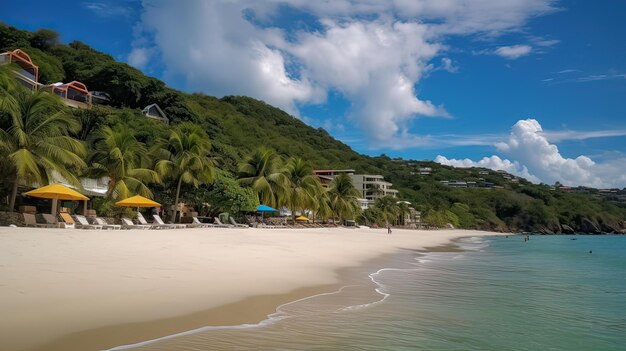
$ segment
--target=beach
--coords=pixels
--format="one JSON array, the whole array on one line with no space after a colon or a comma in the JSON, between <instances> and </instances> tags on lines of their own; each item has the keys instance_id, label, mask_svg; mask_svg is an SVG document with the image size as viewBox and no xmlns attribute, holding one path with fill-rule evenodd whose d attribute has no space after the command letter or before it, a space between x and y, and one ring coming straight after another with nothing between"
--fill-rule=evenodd
<instances>
[{"instance_id":1,"label":"beach","mask_svg":"<svg viewBox=\"0 0 626 351\"><path fill-rule=\"evenodd\" d=\"M0 231L0 309L6 317L0 323L0 336L5 350L99 350L161 337L208 325L228 325L260 322L279 305L303 297L335 289L340 282L337 273L340 268L356 266L380 256L404 250L416 250L448 244L453 239L470 236L493 235L497 233L459 230L422 231L396 230L388 236L385 229L316 228L296 229L215 229L104 231L87 230L14 228L2 227Z\"/></svg>"}]
</instances>

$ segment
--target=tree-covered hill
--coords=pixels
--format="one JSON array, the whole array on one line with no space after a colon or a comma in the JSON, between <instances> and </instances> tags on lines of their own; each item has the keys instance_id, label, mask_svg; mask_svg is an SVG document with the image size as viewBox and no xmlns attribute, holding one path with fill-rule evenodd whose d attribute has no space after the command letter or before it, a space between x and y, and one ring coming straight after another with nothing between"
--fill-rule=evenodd
<instances>
[{"instance_id":1,"label":"tree-covered hill","mask_svg":"<svg viewBox=\"0 0 626 351\"><path fill-rule=\"evenodd\" d=\"M82 125L79 137L89 148L94 139L95 131L104 126L129 128L135 133L135 137L149 148L183 121L198 124L206 133L212 142L212 155L223 172L221 176L234 175L242 161L260 146L272 149L284 157L299 157L308 161L316 168L350 168L359 173L381 174L400 191L399 197L412 203L421 212L424 220L437 225L453 224L458 227L510 231L570 232L616 232L624 230L626 217L625 190L618 191L609 196L596 190L583 188L571 189L534 184L503 173L480 168L462 169L440 165L431 161L417 161L393 159L383 155L375 157L359 154L343 143L330 136L325 130L313 128L285 112L256 99L242 96L213 97L198 93L188 94L169 88L161 81L80 42L62 43L57 33L47 30L28 32L0 23L0 49L4 51L19 48L28 53L40 70L40 82L44 84L77 80L86 84L90 90L104 91L111 96L111 106L72 111ZM172 120L169 125L143 118L140 112L143 107L156 102ZM440 182L453 180L464 182L467 187L455 187ZM167 194L169 186L165 185L155 191ZM194 190L188 189L182 193L194 194Z\"/></svg>"}]
</instances>

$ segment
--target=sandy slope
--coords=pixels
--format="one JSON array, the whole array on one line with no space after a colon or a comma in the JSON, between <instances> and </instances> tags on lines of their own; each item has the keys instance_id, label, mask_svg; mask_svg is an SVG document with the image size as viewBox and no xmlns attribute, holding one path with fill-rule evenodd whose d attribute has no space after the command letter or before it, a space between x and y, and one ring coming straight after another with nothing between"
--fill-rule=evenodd
<instances>
[{"instance_id":1,"label":"sandy slope","mask_svg":"<svg viewBox=\"0 0 626 351\"><path fill-rule=\"evenodd\" d=\"M486 235L494 233L455 230L439 231L414 231L396 230L389 236L385 230L363 229L216 229L105 231L94 231L63 229L34 229L1 227L0 232L0 309L4 318L0 319L0 339L5 350L26 350L70 333L112 325L146 321L184 315L238 301L250 296L285 293L301 287L335 283L337 268L357 265L368 259L403 248L415 249L440 245L460 236Z\"/></svg>"}]
</instances>

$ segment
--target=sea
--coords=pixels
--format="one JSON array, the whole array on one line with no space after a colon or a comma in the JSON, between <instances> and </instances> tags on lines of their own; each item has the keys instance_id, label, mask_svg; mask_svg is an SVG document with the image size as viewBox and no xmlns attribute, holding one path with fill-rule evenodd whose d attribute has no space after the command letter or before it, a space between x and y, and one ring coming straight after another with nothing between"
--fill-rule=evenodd
<instances>
[{"instance_id":1,"label":"sea","mask_svg":"<svg viewBox=\"0 0 626 351\"><path fill-rule=\"evenodd\" d=\"M609 351L626 350L626 236L547 236L531 235L527 242L522 235L473 237L456 240L457 249L424 253L408 250L382 258L365 266L343 270L344 284L335 291L306 298L280 306L274 314L258 324L202 328L177 335L121 347L111 350L185 350L192 351L215 350L540 350L594 350Z\"/></svg>"}]
</instances>

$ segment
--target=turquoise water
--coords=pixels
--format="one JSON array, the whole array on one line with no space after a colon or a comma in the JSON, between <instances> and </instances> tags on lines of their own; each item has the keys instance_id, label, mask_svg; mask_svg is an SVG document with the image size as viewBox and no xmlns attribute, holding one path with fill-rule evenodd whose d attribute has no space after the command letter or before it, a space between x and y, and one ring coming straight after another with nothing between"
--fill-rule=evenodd
<instances>
[{"instance_id":1,"label":"turquoise water","mask_svg":"<svg viewBox=\"0 0 626 351\"><path fill-rule=\"evenodd\" d=\"M626 350L626 236L533 236L525 243L521 236L463 239L458 243L467 251L459 252L418 254L410 251L386 259L387 268L372 274L372 267L355 268L349 275L355 279L339 292L314 297L282 306L275 315L258 325L206 329L140 346L136 350L346 350L584 350Z\"/></svg>"}]
</instances>

